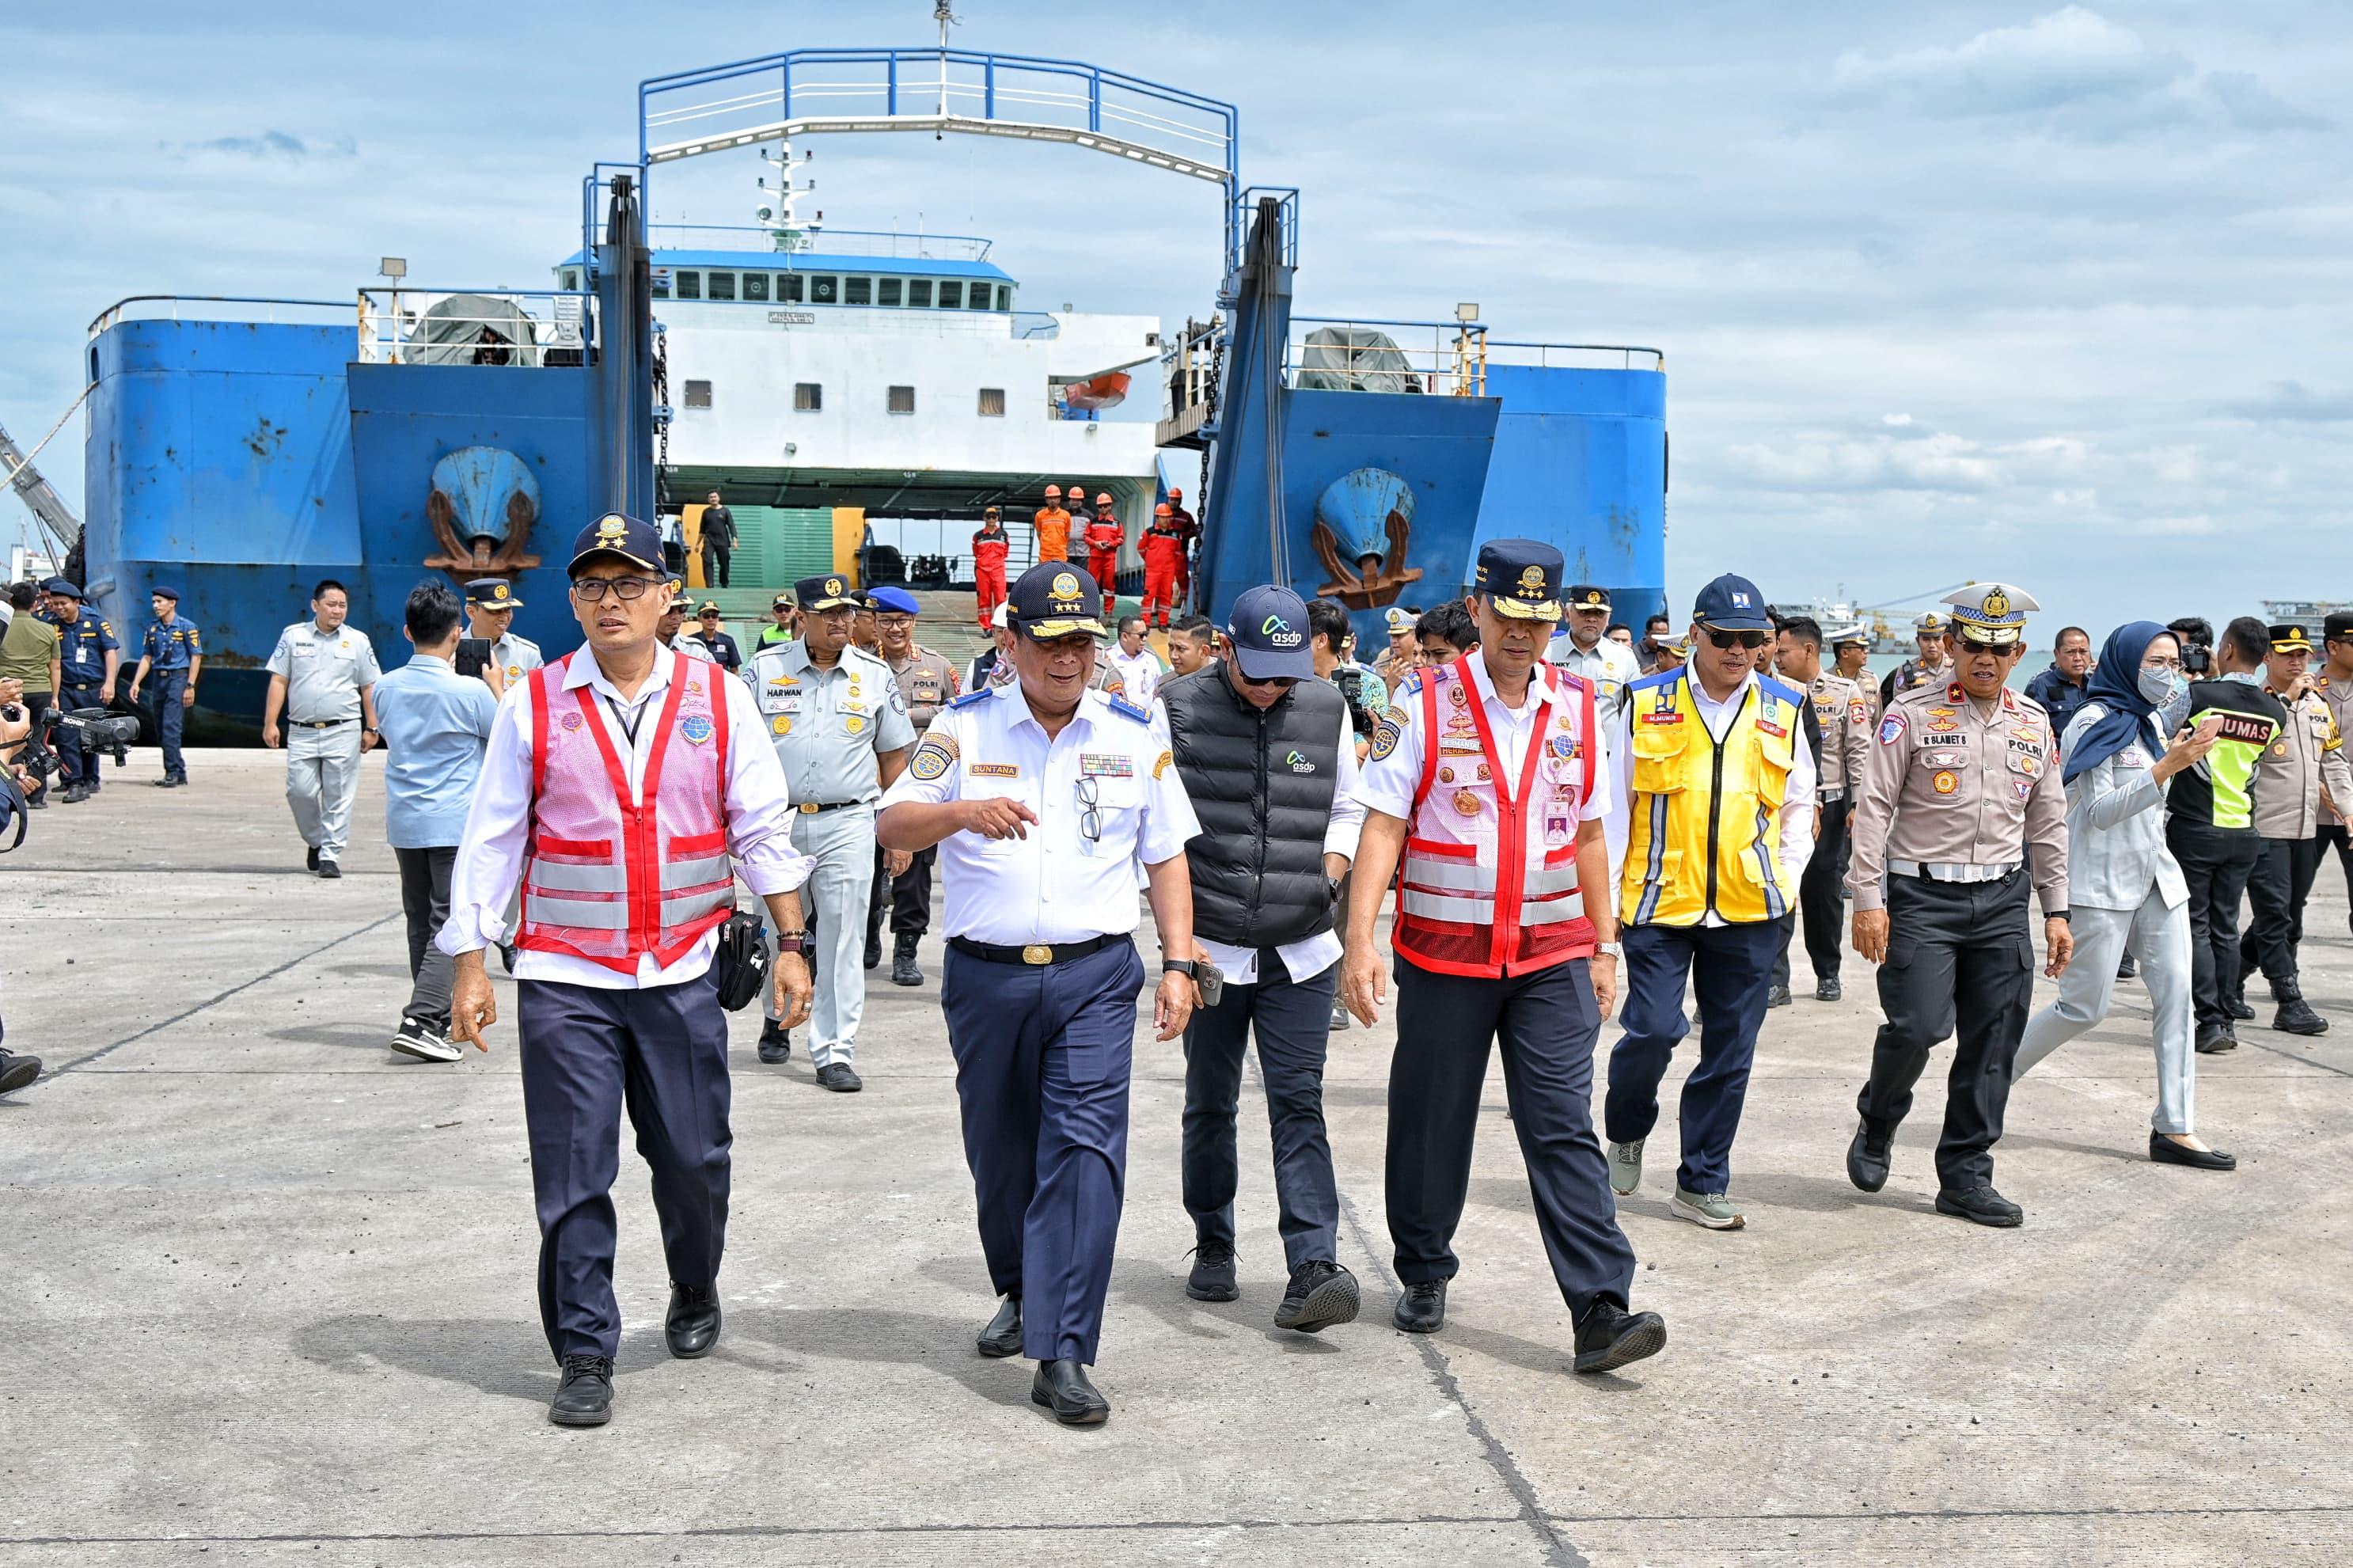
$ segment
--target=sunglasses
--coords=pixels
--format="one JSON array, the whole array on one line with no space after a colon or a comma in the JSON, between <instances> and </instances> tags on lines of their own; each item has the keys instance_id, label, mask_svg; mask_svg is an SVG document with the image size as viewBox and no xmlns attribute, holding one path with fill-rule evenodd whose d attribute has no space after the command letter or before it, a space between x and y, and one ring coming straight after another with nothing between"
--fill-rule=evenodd
<instances>
[{"instance_id":1,"label":"sunglasses","mask_svg":"<svg viewBox=\"0 0 2353 1568\"><path fill-rule=\"evenodd\" d=\"M1958 652L1968 655L1997 654L2007 653L2008 645L1981 641L1970 637L1959 636L1955 639Z\"/></svg>"},{"instance_id":2,"label":"sunglasses","mask_svg":"<svg viewBox=\"0 0 2353 1568\"><path fill-rule=\"evenodd\" d=\"M1712 644L1722 651L1738 647L1753 651L1763 648L1768 640L1768 632L1759 630L1725 630L1708 629L1705 634Z\"/></svg>"}]
</instances>

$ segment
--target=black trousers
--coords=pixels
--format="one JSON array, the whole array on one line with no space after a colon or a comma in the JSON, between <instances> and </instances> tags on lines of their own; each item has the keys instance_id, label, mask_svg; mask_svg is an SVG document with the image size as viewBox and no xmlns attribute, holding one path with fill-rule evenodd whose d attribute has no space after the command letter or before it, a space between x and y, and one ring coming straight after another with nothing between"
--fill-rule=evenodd
<instances>
[{"instance_id":1,"label":"black trousers","mask_svg":"<svg viewBox=\"0 0 2353 1568\"><path fill-rule=\"evenodd\" d=\"M2240 985L2234 995L2242 995L2246 975L2259 969L2274 988L2297 982L2298 975L2297 951L2303 936L2304 910L2325 853L2321 839L2262 839L2260 853L2247 884L2251 919L2240 945Z\"/></svg>"},{"instance_id":2,"label":"black trousers","mask_svg":"<svg viewBox=\"0 0 2353 1568\"><path fill-rule=\"evenodd\" d=\"M1563 1297L1578 1318L1597 1298L1627 1305L1635 1254L1617 1221L1604 1156L1591 1122L1593 1056L1600 1022L1585 960L1571 960L1527 975L1500 979L1452 976L1417 969L1400 957L1395 965L1398 1039L1388 1087L1386 1198L1398 1275L1407 1285L1450 1279L1460 1267L1451 1245L1466 1201L1482 1090L1491 1047L1500 1044L1508 1099L1545 1245Z\"/></svg>"},{"instance_id":3,"label":"black trousers","mask_svg":"<svg viewBox=\"0 0 2353 1568\"><path fill-rule=\"evenodd\" d=\"M706 588L713 587L723 588L728 587L732 552L729 546L705 541L702 551Z\"/></svg>"},{"instance_id":4,"label":"black trousers","mask_svg":"<svg viewBox=\"0 0 2353 1568\"><path fill-rule=\"evenodd\" d=\"M894 879L884 872L884 853L878 844L871 897L866 931L870 942L878 938L884 910L890 910L890 928L894 936L921 937L928 933L932 914L932 881L937 857L936 845L916 853L907 872Z\"/></svg>"},{"instance_id":5,"label":"black trousers","mask_svg":"<svg viewBox=\"0 0 2353 1568\"><path fill-rule=\"evenodd\" d=\"M1799 890L1806 948L1818 980L1838 979L1840 972L1841 946L1846 921L1843 891L1849 841L1850 800L1843 798L1820 804L1818 819L1820 830L1800 880Z\"/></svg>"},{"instance_id":6,"label":"black trousers","mask_svg":"<svg viewBox=\"0 0 2353 1568\"><path fill-rule=\"evenodd\" d=\"M2353 835L2343 823L2322 825L2316 841L2322 847L2322 860L2326 860L2332 851L2346 879L2349 906L2353 906ZM2353 908L2348 908L2348 925L2353 925Z\"/></svg>"},{"instance_id":7,"label":"black trousers","mask_svg":"<svg viewBox=\"0 0 2353 1568\"><path fill-rule=\"evenodd\" d=\"M1245 1056L1254 1029L1267 1097L1279 1219L1288 1269L1313 1261L1335 1261L1338 1200L1323 1107L1323 1082L1332 1005L1340 968L1336 962L1304 981L1292 981L1274 948L1261 950L1255 984L1226 984L1219 1006L1196 1010L1184 1035L1187 1067L1181 1161L1183 1201L1202 1243L1235 1244L1234 1202L1239 1182L1237 1118Z\"/></svg>"},{"instance_id":8,"label":"black trousers","mask_svg":"<svg viewBox=\"0 0 2353 1568\"><path fill-rule=\"evenodd\" d=\"M2188 888L2192 939L2192 993L2197 1033L2200 1037L2230 1030L2232 1021L2223 1007L2223 998L2238 996L2241 989L2239 906L2263 842L2251 832L2216 829L2174 818L2166 824L2167 843L2183 871Z\"/></svg>"},{"instance_id":9,"label":"black trousers","mask_svg":"<svg viewBox=\"0 0 2353 1568\"><path fill-rule=\"evenodd\" d=\"M1858 1111L1874 1141L1891 1139L1913 1104L1913 1091L1935 1046L1949 1036L1957 1039L1936 1160L1940 1183L1947 1191L1962 1191L1991 1182L1991 1147L2000 1138L2014 1060L2031 1008L2034 956L2028 919L2031 876L2022 869L1996 883L1954 884L1901 875L1887 879L1889 940L1877 980L1885 1021L1877 1033L1870 1078L1858 1098Z\"/></svg>"},{"instance_id":10,"label":"black trousers","mask_svg":"<svg viewBox=\"0 0 2353 1568\"><path fill-rule=\"evenodd\" d=\"M449 1028L455 963L432 940L448 918L450 901L450 884L458 851L456 846L394 849L399 874L413 987L411 999L402 1015L444 1033Z\"/></svg>"}]
</instances>

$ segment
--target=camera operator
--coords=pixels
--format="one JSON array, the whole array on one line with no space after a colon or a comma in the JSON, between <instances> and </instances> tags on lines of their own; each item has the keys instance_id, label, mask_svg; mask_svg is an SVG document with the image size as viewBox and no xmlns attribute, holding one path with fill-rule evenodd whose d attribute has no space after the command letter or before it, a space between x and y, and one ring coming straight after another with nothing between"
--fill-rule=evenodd
<instances>
[{"instance_id":1,"label":"camera operator","mask_svg":"<svg viewBox=\"0 0 2353 1568\"><path fill-rule=\"evenodd\" d=\"M12 848L24 831L22 790L35 782L20 765L33 728L21 681L0 676L0 852ZM41 1062L36 1057L12 1053L5 1047L5 1024L0 1024L0 1096L32 1084L40 1075ZM28 614L19 613L10 622L33 619Z\"/></svg>"},{"instance_id":2,"label":"camera operator","mask_svg":"<svg viewBox=\"0 0 2353 1568\"><path fill-rule=\"evenodd\" d=\"M2211 622L2202 617L2182 617L2168 623L2167 628L2179 641L2184 672L2192 681L2211 678L2214 672L2214 632Z\"/></svg>"},{"instance_id":3,"label":"camera operator","mask_svg":"<svg viewBox=\"0 0 2353 1568\"><path fill-rule=\"evenodd\" d=\"M39 591L29 581L10 586L7 597L15 613L5 633L0 633L0 678L22 683L18 705L24 708L28 735L40 727L40 718L54 703L61 683L60 635L57 627L33 612ZM25 782L26 808L37 810L46 807L46 779L35 776ZM22 764L21 750L9 760Z\"/></svg>"}]
</instances>

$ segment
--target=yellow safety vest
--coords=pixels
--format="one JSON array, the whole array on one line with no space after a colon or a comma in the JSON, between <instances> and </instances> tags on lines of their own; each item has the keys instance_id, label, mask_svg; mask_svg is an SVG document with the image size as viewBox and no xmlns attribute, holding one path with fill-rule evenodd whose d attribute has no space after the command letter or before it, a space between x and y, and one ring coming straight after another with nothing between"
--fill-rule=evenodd
<instances>
[{"instance_id":1,"label":"yellow safety vest","mask_svg":"<svg viewBox=\"0 0 2353 1568\"><path fill-rule=\"evenodd\" d=\"M1804 694L1779 682L1760 676L1745 696L1721 743L1715 742L1695 704L1686 669L1646 676L1628 688L1631 784L1630 832L1621 888L1620 919L1629 924L1697 926L1711 910L1729 923L1747 923L1778 918L1793 906L1778 861L1778 816L1793 761Z\"/></svg>"}]
</instances>

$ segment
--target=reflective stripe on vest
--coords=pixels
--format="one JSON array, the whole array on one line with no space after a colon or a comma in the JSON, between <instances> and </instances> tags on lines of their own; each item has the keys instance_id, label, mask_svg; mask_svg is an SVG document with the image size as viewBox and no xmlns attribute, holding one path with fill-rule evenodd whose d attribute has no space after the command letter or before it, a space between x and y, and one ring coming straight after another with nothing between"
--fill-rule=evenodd
<instances>
[{"instance_id":1,"label":"reflective stripe on vest","mask_svg":"<svg viewBox=\"0 0 2353 1568\"><path fill-rule=\"evenodd\" d=\"M1582 906L1576 840L1592 786L1589 747L1597 744L1591 684L1566 672L1554 672L1552 694L1536 707L1516 783L1506 778L1487 717L1463 660L1425 677L1420 693L1423 768L1398 875L1397 950L1417 968L1485 978L1527 973L1591 953L1595 936ZM1443 753L1446 734L1474 730L1481 747L1478 755ZM1441 729L1441 688L1453 713Z\"/></svg>"}]
</instances>

